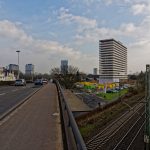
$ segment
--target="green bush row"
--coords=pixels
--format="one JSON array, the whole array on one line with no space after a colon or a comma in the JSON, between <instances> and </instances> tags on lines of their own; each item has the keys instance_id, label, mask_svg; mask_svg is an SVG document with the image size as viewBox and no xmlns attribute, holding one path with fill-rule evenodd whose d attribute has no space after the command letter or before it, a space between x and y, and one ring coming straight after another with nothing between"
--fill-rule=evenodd
<instances>
[{"instance_id":1,"label":"green bush row","mask_svg":"<svg viewBox=\"0 0 150 150\"><path fill-rule=\"evenodd\" d=\"M0 81L0 86L9 85L14 85L15 81Z\"/></svg>"}]
</instances>

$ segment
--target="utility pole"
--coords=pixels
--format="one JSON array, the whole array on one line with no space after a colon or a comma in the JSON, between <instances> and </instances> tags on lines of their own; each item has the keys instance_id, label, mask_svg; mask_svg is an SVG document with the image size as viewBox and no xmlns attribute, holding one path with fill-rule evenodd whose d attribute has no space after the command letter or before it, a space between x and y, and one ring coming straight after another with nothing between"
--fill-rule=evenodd
<instances>
[{"instance_id":1,"label":"utility pole","mask_svg":"<svg viewBox=\"0 0 150 150\"><path fill-rule=\"evenodd\" d=\"M145 150L150 150L150 144L149 146L150 138L150 116L149 118L150 114L150 65L147 64L146 67L146 82L145 86L146 84L146 90L145 88L146 94L145 92L146 96L145 111L145 120L146 118L145 129L144 138L145 146Z\"/></svg>"}]
</instances>

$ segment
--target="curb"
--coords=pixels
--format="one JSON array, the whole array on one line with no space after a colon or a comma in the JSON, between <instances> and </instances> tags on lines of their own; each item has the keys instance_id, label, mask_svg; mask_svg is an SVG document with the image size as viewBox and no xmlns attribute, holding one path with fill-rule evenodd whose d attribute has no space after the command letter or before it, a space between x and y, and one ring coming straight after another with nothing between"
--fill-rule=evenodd
<instances>
[{"instance_id":1,"label":"curb","mask_svg":"<svg viewBox=\"0 0 150 150\"><path fill-rule=\"evenodd\" d=\"M0 116L0 121L1 121L15 110L23 104L28 100L30 99L28 98L30 98L40 90L43 86L41 86L41 87L32 93L21 101L16 104L16 105L12 107L7 111L3 114L1 115Z\"/></svg>"}]
</instances>

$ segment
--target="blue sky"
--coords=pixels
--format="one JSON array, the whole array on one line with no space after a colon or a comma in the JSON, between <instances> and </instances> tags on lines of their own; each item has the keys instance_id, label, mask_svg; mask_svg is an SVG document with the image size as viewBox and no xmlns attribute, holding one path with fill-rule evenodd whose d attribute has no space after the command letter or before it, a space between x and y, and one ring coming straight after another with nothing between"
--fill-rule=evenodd
<instances>
[{"instance_id":1,"label":"blue sky","mask_svg":"<svg viewBox=\"0 0 150 150\"><path fill-rule=\"evenodd\" d=\"M145 70L146 63L150 63L150 60L148 56L150 56L150 1L148 0L81 0L31 0L22 1L24 0L0 0L0 53L1 51L0 60L0 66L6 66L11 63L17 63L17 55L15 51L21 49L20 58L21 69L24 73L24 66L28 63L34 63L36 72L48 73L51 68L60 66L61 59L69 59L69 64L78 67L82 71L86 73L92 73L93 68L99 67L98 61L99 53L98 45L99 40L107 38L113 38L122 42L128 49L128 73L133 73L141 70Z\"/></svg>"}]
</instances>

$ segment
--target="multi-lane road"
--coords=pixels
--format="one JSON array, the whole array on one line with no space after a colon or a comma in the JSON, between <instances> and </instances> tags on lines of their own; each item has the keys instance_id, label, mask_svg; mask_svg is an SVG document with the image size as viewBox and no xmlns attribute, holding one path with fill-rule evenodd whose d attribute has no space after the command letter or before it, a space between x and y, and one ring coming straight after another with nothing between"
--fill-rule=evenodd
<instances>
[{"instance_id":1,"label":"multi-lane road","mask_svg":"<svg viewBox=\"0 0 150 150\"><path fill-rule=\"evenodd\" d=\"M28 96L39 88L38 86L36 87L35 88L34 84L27 84L27 86L0 86L0 116L1 116L5 113L10 109L22 101Z\"/></svg>"}]
</instances>

